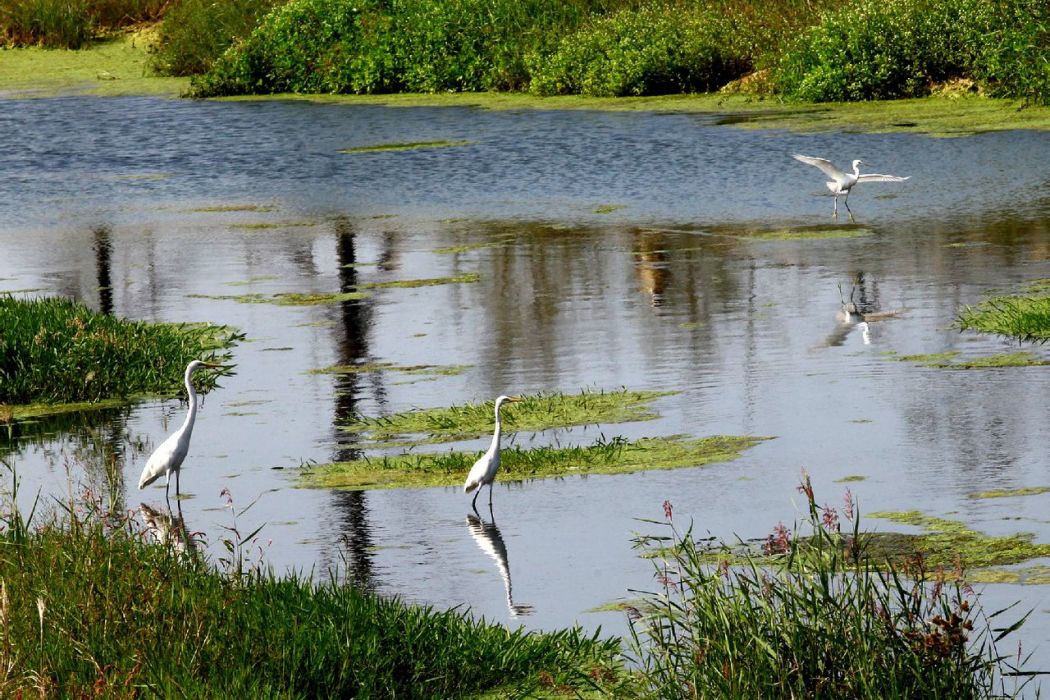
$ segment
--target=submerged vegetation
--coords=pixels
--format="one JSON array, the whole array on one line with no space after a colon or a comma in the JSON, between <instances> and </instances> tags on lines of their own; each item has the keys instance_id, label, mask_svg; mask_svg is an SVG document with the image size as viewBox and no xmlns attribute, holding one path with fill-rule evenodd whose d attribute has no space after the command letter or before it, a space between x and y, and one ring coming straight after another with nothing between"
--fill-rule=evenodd
<instances>
[{"instance_id":1,"label":"submerged vegetation","mask_svg":"<svg viewBox=\"0 0 1050 700\"><path fill-rule=\"evenodd\" d=\"M79 302L61 298L23 299L0 295L0 376L0 404L57 403L95 401L109 398L175 392L182 386L183 373L189 361L203 357L219 361L230 356L223 351L240 337L226 326L151 323L125 320L92 311ZM211 373L199 379L203 392L213 387L218 375Z\"/></svg>"},{"instance_id":2,"label":"submerged vegetation","mask_svg":"<svg viewBox=\"0 0 1050 700\"><path fill-rule=\"evenodd\" d=\"M651 402L675 392L623 391L583 391L578 394L546 393L522 396L520 401L504 408L502 415L504 429L510 431L532 431L606 423L651 420L658 416L648 408ZM445 442L482 436L491 432L494 412L494 401L484 403L416 410L379 417L360 416L343 426L345 430L361 434L371 441L387 441L407 435L424 435L425 439L415 444Z\"/></svg>"},{"instance_id":3,"label":"submerged vegetation","mask_svg":"<svg viewBox=\"0 0 1050 700\"><path fill-rule=\"evenodd\" d=\"M453 147L470 145L474 142L464 140L458 141L443 140L443 141L410 142L396 143L386 143L342 149L338 152L347 154L392 151L401 151L418 150Z\"/></svg>"},{"instance_id":4,"label":"submerged vegetation","mask_svg":"<svg viewBox=\"0 0 1050 700\"><path fill-rule=\"evenodd\" d=\"M741 436L714 436L696 440L677 438L646 438L632 442L618 436L610 440L600 439L591 445L578 447L504 447L501 453L501 480L544 478L581 474L613 474L647 470L692 467L733 460L743 451L768 438ZM365 489L460 485L480 453L451 451L442 453L404 454L304 467L301 481L304 486L320 488Z\"/></svg>"},{"instance_id":5,"label":"submerged vegetation","mask_svg":"<svg viewBox=\"0 0 1050 700\"><path fill-rule=\"evenodd\" d=\"M250 566L238 555L255 541L251 535L241 539L234 527L225 541L232 555L214 565L176 545L155 545L134 517L106 511L100 503L88 500L65 504L58 514L36 524L15 509L0 518L0 680L2 696L113 697L458 697L488 693L530 694L547 684L594 690L600 680L614 676L620 644L573 629L540 634L475 620L464 610L441 611L376 596L347 583L316 581L294 574L279 577L261 565Z\"/></svg>"},{"instance_id":6,"label":"submerged vegetation","mask_svg":"<svg viewBox=\"0 0 1050 700\"><path fill-rule=\"evenodd\" d=\"M636 608L627 607L632 621L632 647L642 667L640 680L651 697L758 697L769 698L836 697L865 698L908 697L986 698L1019 695L1027 683L1019 655L1000 654L995 645L1024 622L1024 617L1012 624L993 619L1006 610L987 613L959 569L935 569L920 558L896 565L861 545L860 514L848 490L842 511L818 506L807 476L800 487L806 498L805 520L792 531L780 523L766 542L763 554L712 560L712 553L732 548L695 540L690 529L682 534L674 524L672 504L664 502L667 535L638 537L636 544L645 550L656 549L658 591L645 593Z\"/></svg>"},{"instance_id":7,"label":"submerged vegetation","mask_svg":"<svg viewBox=\"0 0 1050 700\"><path fill-rule=\"evenodd\" d=\"M977 369L1038 366L1050 364L1050 360L1042 358L1030 352L1003 353L989 356L959 358L959 351L947 351L947 352L928 354L900 355L893 352L884 353L887 357L899 361L915 363L927 367L953 369Z\"/></svg>"}]
</instances>

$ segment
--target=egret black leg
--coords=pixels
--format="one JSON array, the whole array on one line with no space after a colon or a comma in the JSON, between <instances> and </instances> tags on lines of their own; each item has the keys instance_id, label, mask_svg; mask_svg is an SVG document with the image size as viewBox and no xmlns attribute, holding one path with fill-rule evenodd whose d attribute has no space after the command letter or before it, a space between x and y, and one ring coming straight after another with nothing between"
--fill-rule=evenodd
<instances>
[{"instance_id":1,"label":"egret black leg","mask_svg":"<svg viewBox=\"0 0 1050 700\"><path fill-rule=\"evenodd\" d=\"M846 196L844 200L844 204L849 214L849 217L852 222L853 219L852 210L848 207L848 199L849 191L847 191Z\"/></svg>"},{"instance_id":2,"label":"egret black leg","mask_svg":"<svg viewBox=\"0 0 1050 700\"><path fill-rule=\"evenodd\" d=\"M475 491L475 495L472 501L472 508L476 514L480 515L477 510L476 505L476 501L481 489L479 488Z\"/></svg>"},{"instance_id":3,"label":"egret black leg","mask_svg":"<svg viewBox=\"0 0 1050 700\"><path fill-rule=\"evenodd\" d=\"M495 482L490 482L489 486L490 488L489 500L490 512L491 514L492 504L492 497L493 483Z\"/></svg>"},{"instance_id":4,"label":"egret black leg","mask_svg":"<svg viewBox=\"0 0 1050 700\"><path fill-rule=\"evenodd\" d=\"M168 507L170 513L170 499L169 495L170 487L170 474L166 474L166 480L165 499Z\"/></svg>"}]
</instances>

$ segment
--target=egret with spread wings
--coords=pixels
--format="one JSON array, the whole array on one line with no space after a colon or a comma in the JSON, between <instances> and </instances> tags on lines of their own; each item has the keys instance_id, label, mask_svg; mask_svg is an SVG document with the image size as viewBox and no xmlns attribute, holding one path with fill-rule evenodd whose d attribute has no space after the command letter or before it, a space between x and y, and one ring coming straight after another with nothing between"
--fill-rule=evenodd
<instances>
[{"instance_id":1,"label":"egret with spread wings","mask_svg":"<svg viewBox=\"0 0 1050 700\"><path fill-rule=\"evenodd\" d=\"M853 173L842 172L826 159L796 154L792 157L801 162L816 167L826 174L832 180L825 183L834 196L834 206L833 215L837 218L837 206L838 196L845 194L844 204L852 220L852 212L848 206L848 197L851 190L856 184L863 182L900 182L907 180L910 176L905 177L877 174L861 174L858 167L864 163L859 159L853 161Z\"/></svg>"}]
</instances>

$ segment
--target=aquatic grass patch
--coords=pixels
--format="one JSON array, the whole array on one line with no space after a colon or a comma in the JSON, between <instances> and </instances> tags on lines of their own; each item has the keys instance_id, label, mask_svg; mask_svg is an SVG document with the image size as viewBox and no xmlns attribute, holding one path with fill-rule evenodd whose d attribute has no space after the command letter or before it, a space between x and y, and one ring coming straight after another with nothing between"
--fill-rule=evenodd
<instances>
[{"instance_id":1,"label":"aquatic grass patch","mask_svg":"<svg viewBox=\"0 0 1050 700\"><path fill-rule=\"evenodd\" d=\"M0 295L0 403L10 404L88 402L117 397L177 393L182 385L184 368L191 360L203 358L221 362L231 357L226 350L243 337L228 327L205 324L163 324L126 320L92 311L79 302L62 298L23 299ZM198 382L203 392L213 388L218 374L210 372L200 374Z\"/></svg>"},{"instance_id":2,"label":"aquatic grass patch","mask_svg":"<svg viewBox=\"0 0 1050 700\"><path fill-rule=\"evenodd\" d=\"M272 304L282 306L307 306L331 304L364 299L370 297L367 292L353 291L355 292L331 293L323 293L285 292L272 294L252 293L240 295L220 295L188 294L187 297L217 300L228 300L248 304Z\"/></svg>"},{"instance_id":3,"label":"aquatic grass patch","mask_svg":"<svg viewBox=\"0 0 1050 700\"><path fill-rule=\"evenodd\" d=\"M398 151L410 151L456 147L472 145L476 142L465 140L440 140L436 141L393 143L378 144L341 149L337 152L347 154Z\"/></svg>"},{"instance_id":4,"label":"aquatic grass patch","mask_svg":"<svg viewBox=\"0 0 1050 700\"><path fill-rule=\"evenodd\" d=\"M700 439L687 439L680 437L644 438L633 442L620 437L598 440L591 445L562 447L546 446L526 448L517 445L503 448L501 452L500 481L559 477L582 474L618 474L638 471L696 467L735 459L745 450L769 438L745 436L713 436ZM305 467L300 476L300 485L315 488L332 488L357 490L414 487L459 486L481 452L450 451L442 453L402 454Z\"/></svg>"},{"instance_id":5,"label":"aquatic grass patch","mask_svg":"<svg viewBox=\"0 0 1050 700\"><path fill-rule=\"evenodd\" d=\"M438 255L455 254L460 254L484 249L505 247L511 243L508 241L491 241L487 242L470 243L440 247L432 250L431 252Z\"/></svg>"},{"instance_id":6,"label":"aquatic grass patch","mask_svg":"<svg viewBox=\"0 0 1050 700\"><path fill-rule=\"evenodd\" d=\"M638 677L645 697L756 697L768 698L843 697L855 698L922 697L981 698L1020 694L1028 682L1020 655L1000 653L996 645L1022 625L1027 616L1004 622L1002 616L1009 608L989 612L957 569L937 570L918 560L897 565L858 545L861 517L848 491L842 510L818 505L808 476L799 487L806 499L802 521L790 528L778 522L760 554L713 560L710 553L733 546L695 539L692 527L682 532L673 519L673 503L664 501L664 521L646 521L662 529L634 540L643 552L654 549L656 591L638 591L642 604L629 611L632 651L641 669Z\"/></svg>"},{"instance_id":7,"label":"aquatic grass patch","mask_svg":"<svg viewBox=\"0 0 1050 700\"><path fill-rule=\"evenodd\" d=\"M54 516L9 511L0 516L0 659L0 696L15 697L25 690L51 697L406 697L534 696L546 681L580 691L597 690L602 679L619 672L619 642L573 629L538 633L473 619L465 609L439 610L369 593L351 583L337 583L338 571L317 580L297 573L279 576L262 564L249 564L237 553L257 545L258 533L237 533L236 520L221 540L231 552L214 563L174 544L154 544L155 536L124 511L110 512L88 497L60 505Z\"/></svg>"},{"instance_id":8,"label":"aquatic grass patch","mask_svg":"<svg viewBox=\"0 0 1050 700\"><path fill-rule=\"evenodd\" d=\"M1020 585L1050 585L1050 566L1042 565L1007 569L1003 568L993 568L976 571L969 574L968 579L973 583L998 583Z\"/></svg>"},{"instance_id":9,"label":"aquatic grass patch","mask_svg":"<svg viewBox=\"0 0 1050 700\"><path fill-rule=\"evenodd\" d=\"M915 526L926 531L921 534L884 533L869 533L865 535L865 544L872 552L894 561L921 555L929 566L951 568L960 564L966 569L978 569L1018 563L1041 557L1050 556L1050 544L1034 543L1032 534L1022 532L1000 537L987 535L974 530L959 521L935 517L916 511L882 511L869 513L867 516Z\"/></svg>"},{"instance_id":10,"label":"aquatic grass patch","mask_svg":"<svg viewBox=\"0 0 1050 700\"><path fill-rule=\"evenodd\" d=\"M1044 343L1050 339L1050 296L1044 288L1038 286L1035 291L1027 295L993 297L985 300L974 306L964 306L958 314L954 324L961 330L967 330L998 335L1024 342Z\"/></svg>"},{"instance_id":11,"label":"aquatic grass patch","mask_svg":"<svg viewBox=\"0 0 1050 700\"><path fill-rule=\"evenodd\" d=\"M891 351L884 353L885 357L898 361L915 363L927 367L947 369L978 369L1040 366L1050 364L1050 360L1042 358L1030 352L1024 351L1013 353L1004 353L987 356L960 358L958 351L950 351L939 353L925 354L899 355Z\"/></svg>"},{"instance_id":12,"label":"aquatic grass patch","mask_svg":"<svg viewBox=\"0 0 1050 700\"><path fill-rule=\"evenodd\" d=\"M1033 487L1021 487L1010 489L997 489L975 492L968 494L968 498L973 499L989 499L996 498L1017 497L1035 495L1050 492L1050 486L1037 486Z\"/></svg>"},{"instance_id":13,"label":"aquatic grass patch","mask_svg":"<svg viewBox=\"0 0 1050 700\"><path fill-rule=\"evenodd\" d=\"M365 289L417 288L421 287L454 284L471 284L481 281L481 273L470 272L457 275L444 277L398 280L362 283L357 287Z\"/></svg>"},{"instance_id":14,"label":"aquatic grass patch","mask_svg":"<svg viewBox=\"0 0 1050 700\"><path fill-rule=\"evenodd\" d=\"M535 431L576 426L651 420L658 416L649 406L656 399L676 393L657 391L582 391L578 394L544 393L520 396L520 401L504 408L501 415L505 431ZM358 416L342 425L343 429L360 434L368 440L385 442L408 435L426 436L417 444L452 441L491 434L494 417L494 401L482 403L414 410L383 416Z\"/></svg>"},{"instance_id":15,"label":"aquatic grass patch","mask_svg":"<svg viewBox=\"0 0 1050 700\"><path fill-rule=\"evenodd\" d=\"M440 376L458 376L473 365L397 365L393 363L379 362L363 362L358 364L338 365L308 370L307 374L332 374L336 375L357 374L376 372L395 372L409 375Z\"/></svg>"}]
</instances>

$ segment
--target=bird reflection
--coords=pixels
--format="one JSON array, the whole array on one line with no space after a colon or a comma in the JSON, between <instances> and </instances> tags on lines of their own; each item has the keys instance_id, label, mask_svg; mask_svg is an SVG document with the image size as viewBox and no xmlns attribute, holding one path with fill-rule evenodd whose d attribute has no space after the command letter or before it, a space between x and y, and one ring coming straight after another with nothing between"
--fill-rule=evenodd
<instances>
[{"instance_id":1,"label":"bird reflection","mask_svg":"<svg viewBox=\"0 0 1050 700\"><path fill-rule=\"evenodd\" d=\"M670 272L668 268L664 237L655 232L643 231L635 239L634 253L636 261L635 268L635 273L641 285L641 291L649 295L651 304L655 308L663 305L664 295L670 276Z\"/></svg>"},{"instance_id":2,"label":"bird reflection","mask_svg":"<svg viewBox=\"0 0 1050 700\"><path fill-rule=\"evenodd\" d=\"M824 340L823 347L836 347L842 345L855 327L861 331L862 342L866 345L871 345L873 337L873 323L894 318L903 313L906 309L879 311L877 284L870 291L864 287L864 274L858 274L848 298L844 297L841 285L839 284L840 306L835 315L837 324L835 330ZM858 287L861 291L858 297Z\"/></svg>"},{"instance_id":3,"label":"bird reflection","mask_svg":"<svg viewBox=\"0 0 1050 700\"><path fill-rule=\"evenodd\" d=\"M508 562L506 545L499 530L494 521L486 522L475 515L467 514L466 519L470 534L479 547L495 561L503 579L506 590L508 607L511 617L516 617L533 614L535 608L531 605L515 604L513 600L511 576Z\"/></svg>"},{"instance_id":4,"label":"bird reflection","mask_svg":"<svg viewBox=\"0 0 1050 700\"><path fill-rule=\"evenodd\" d=\"M164 507L154 507L144 503L140 503L140 510L147 531L153 535L158 544L171 547L174 552L196 554L197 550L197 543L186 528L181 510L181 504L178 508L177 515L173 515L169 509Z\"/></svg>"}]
</instances>

